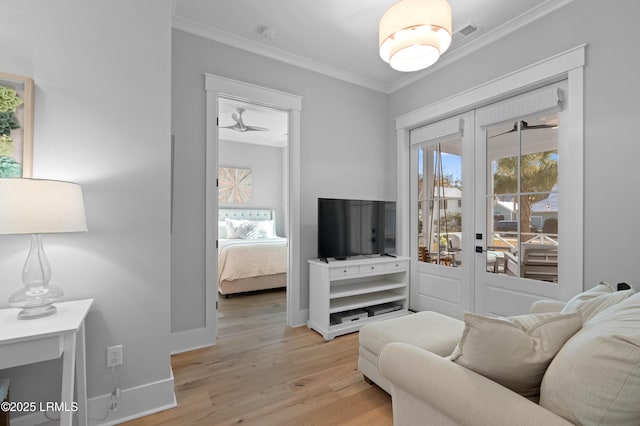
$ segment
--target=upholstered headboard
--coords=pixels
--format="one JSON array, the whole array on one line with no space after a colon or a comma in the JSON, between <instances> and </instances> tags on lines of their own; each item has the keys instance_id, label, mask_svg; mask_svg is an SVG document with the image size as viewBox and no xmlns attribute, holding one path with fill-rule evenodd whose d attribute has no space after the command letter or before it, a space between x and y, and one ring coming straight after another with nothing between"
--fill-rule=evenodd
<instances>
[{"instance_id":1,"label":"upholstered headboard","mask_svg":"<svg viewBox=\"0 0 640 426\"><path fill-rule=\"evenodd\" d=\"M275 211L267 209L244 209L226 208L218 209L218 215L219 221L223 221L227 218L238 220L275 220Z\"/></svg>"},{"instance_id":2,"label":"upholstered headboard","mask_svg":"<svg viewBox=\"0 0 640 426\"><path fill-rule=\"evenodd\" d=\"M273 235L277 235L276 230L276 216L274 210L266 209L250 209L228 208L220 208L218 211L218 219L219 223L223 222L228 218L234 220L264 221L272 221L273 229ZM225 238L225 232L219 227L219 238Z\"/></svg>"}]
</instances>

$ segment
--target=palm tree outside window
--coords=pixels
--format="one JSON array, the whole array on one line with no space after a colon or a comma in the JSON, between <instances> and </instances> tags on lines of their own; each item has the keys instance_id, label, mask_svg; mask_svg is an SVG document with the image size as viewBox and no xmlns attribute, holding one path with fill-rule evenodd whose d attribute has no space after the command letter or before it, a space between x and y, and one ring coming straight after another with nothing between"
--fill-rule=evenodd
<instances>
[{"instance_id":1,"label":"palm tree outside window","mask_svg":"<svg viewBox=\"0 0 640 426\"><path fill-rule=\"evenodd\" d=\"M528 121L521 120L511 124L494 126L488 129L487 159L490 172L488 176L489 201L488 229L491 235L488 246L487 271L547 281L557 281L558 232L557 228L558 206L558 184L557 113L536 117ZM533 253L542 256L533 258Z\"/></svg>"}]
</instances>

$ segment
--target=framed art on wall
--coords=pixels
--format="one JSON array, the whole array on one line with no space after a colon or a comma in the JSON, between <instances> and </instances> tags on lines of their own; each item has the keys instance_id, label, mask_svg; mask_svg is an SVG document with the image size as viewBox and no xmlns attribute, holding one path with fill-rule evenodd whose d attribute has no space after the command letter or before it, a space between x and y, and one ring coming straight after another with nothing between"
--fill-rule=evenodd
<instances>
[{"instance_id":1,"label":"framed art on wall","mask_svg":"<svg viewBox=\"0 0 640 426\"><path fill-rule=\"evenodd\" d=\"M0 177L32 177L33 139L33 110L34 84L32 78L0 72Z\"/></svg>"},{"instance_id":2,"label":"framed art on wall","mask_svg":"<svg viewBox=\"0 0 640 426\"><path fill-rule=\"evenodd\" d=\"M247 203L251 201L252 191L252 178L251 169L220 167L219 170L219 201L233 203Z\"/></svg>"}]
</instances>

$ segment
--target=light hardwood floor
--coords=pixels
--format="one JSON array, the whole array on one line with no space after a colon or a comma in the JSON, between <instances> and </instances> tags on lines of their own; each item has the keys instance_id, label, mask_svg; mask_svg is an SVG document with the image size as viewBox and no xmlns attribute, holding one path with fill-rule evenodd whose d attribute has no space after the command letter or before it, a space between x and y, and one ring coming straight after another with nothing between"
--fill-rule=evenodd
<instances>
[{"instance_id":1,"label":"light hardwood floor","mask_svg":"<svg viewBox=\"0 0 640 426\"><path fill-rule=\"evenodd\" d=\"M365 382L357 368L358 334L354 333L325 342L321 336L305 327L290 328L285 325L285 291L261 293L220 299L219 336L217 346L172 356L172 363L178 407L126 423L130 425L188 425L192 424L227 425L240 423L252 425L309 425L392 426L391 398L382 390Z\"/></svg>"}]
</instances>

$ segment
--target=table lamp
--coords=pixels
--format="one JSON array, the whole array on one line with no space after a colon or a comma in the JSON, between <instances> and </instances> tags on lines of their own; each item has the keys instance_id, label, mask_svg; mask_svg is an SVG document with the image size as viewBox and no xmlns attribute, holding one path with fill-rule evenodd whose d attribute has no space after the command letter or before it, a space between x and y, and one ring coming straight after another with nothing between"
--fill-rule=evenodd
<instances>
[{"instance_id":1,"label":"table lamp","mask_svg":"<svg viewBox=\"0 0 640 426\"><path fill-rule=\"evenodd\" d=\"M21 178L0 178L0 234L31 234L31 247L22 274L24 287L13 294L9 300L9 306L22 309L18 315L18 319L34 319L54 314L57 309L51 304L63 295L62 289L49 284L51 270L43 249L41 233L78 232L87 231L83 199L81 187L74 183L52 180Z\"/></svg>"}]
</instances>

